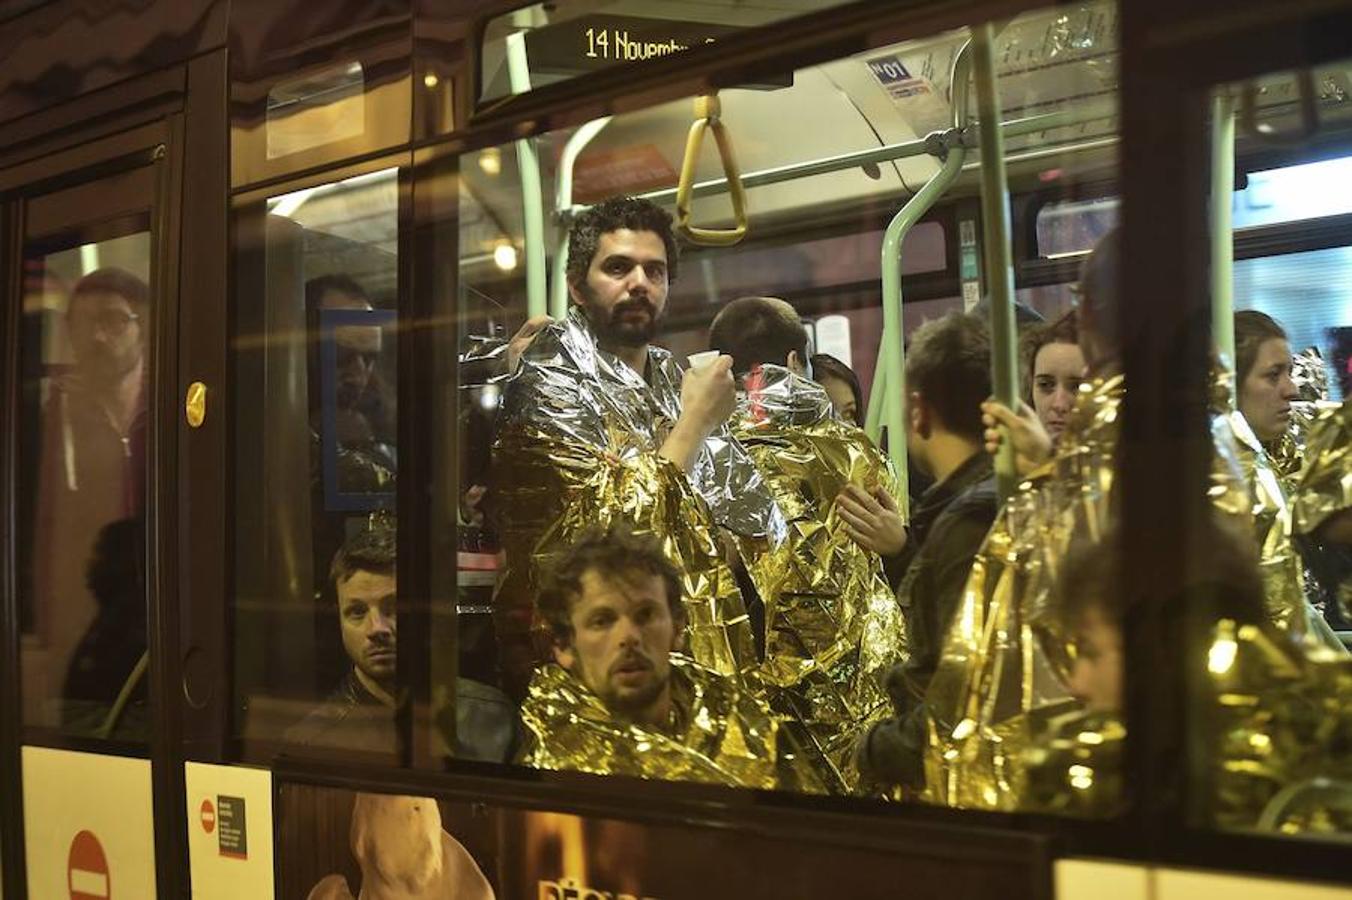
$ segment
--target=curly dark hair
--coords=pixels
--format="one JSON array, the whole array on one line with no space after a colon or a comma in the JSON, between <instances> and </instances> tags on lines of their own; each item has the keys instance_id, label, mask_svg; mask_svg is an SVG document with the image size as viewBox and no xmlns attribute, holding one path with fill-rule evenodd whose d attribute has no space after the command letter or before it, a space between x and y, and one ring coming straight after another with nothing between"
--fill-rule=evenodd
<instances>
[{"instance_id":1,"label":"curly dark hair","mask_svg":"<svg viewBox=\"0 0 1352 900\"><path fill-rule=\"evenodd\" d=\"M584 531L547 574L538 593L536 604L539 615L548 625L556 641L563 645L571 640L573 632L571 621L572 605L582 594L582 578L591 570L609 578L628 579L637 574L661 577L665 585L667 602L673 621L683 626L685 618L680 572L664 553L658 539L654 535L638 533L630 522L617 521L606 527L594 526Z\"/></svg>"},{"instance_id":2,"label":"curly dark hair","mask_svg":"<svg viewBox=\"0 0 1352 900\"><path fill-rule=\"evenodd\" d=\"M379 515L346 541L335 555L330 568L330 579L335 587L350 578L358 571L365 571L381 574L394 574L397 554L396 525L388 515Z\"/></svg>"},{"instance_id":3,"label":"curly dark hair","mask_svg":"<svg viewBox=\"0 0 1352 900\"><path fill-rule=\"evenodd\" d=\"M621 229L654 232L662 239L667 257L668 281L674 283L678 275L679 249L672 230L672 216L660 207L648 200L630 196L618 196L609 198L579 214L570 227L568 241L567 282L574 286L583 284L602 235Z\"/></svg>"}]
</instances>

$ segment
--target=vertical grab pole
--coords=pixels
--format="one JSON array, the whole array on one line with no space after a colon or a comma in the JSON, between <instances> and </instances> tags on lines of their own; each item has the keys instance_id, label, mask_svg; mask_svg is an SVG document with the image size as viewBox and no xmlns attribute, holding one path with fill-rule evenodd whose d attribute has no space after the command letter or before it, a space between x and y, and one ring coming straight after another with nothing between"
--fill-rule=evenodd
<instances>
[{"instance_id":1,"label":"vertical grab pole","mask_svg":"<svg viewBox=\"0 0 1352 900\"><path fill-rule=\"evenodd\" d=\"M584 149L610 122L612 117L606 116L585 122L566 142L560 161L557 179L555 207L556 214L563 216L572 216L573 179L575 163ZM566 317L569 301L566 276L568 259L567 233L561 237L555 256L549 294L549 314L557 320Z\"/></svg>"},{"instance_id":2,"label":"vertical grab pole","mask_svg":"<svg viewBox=\"0 0 1352 900\"><path fill-rule=\"evenodd\" d=\"M526 261L528 316L544 315L547 309L545 245L544 240L544 204L538 156L534 139L525 138L516 141L516 151L523 201L524 227L524 246ZM506 48L510 88L513 94L525 93L531 89L524 31L517 31L507 35Z\"/></svg>"},{"instance_id":3,"label":"vertical grab pole","mask_svg":"<svg viewBox=\"0 0 1352 900\"><path fill-rule=\"evenodd\" d=\"M1014 292L1010 240L1010 217L1001 123L1002 119L993 58L994 26L985 22L974 29L974 55L973 66L978 108L981 158L981 194L983 249L991 316L992 366L992 384L996 400L1012 409L1018 409L1017 335L1014 312ZM1002 502L1011 496L1018 482L1013 449L1009 440L1004 440L995 463L997 487Z\"/></svg>"},{"instance_id":4,"label":"vertical grab pole","mask_svg":"<svg viewBox=\"0 0 1352 900\"><path fill-rule=\"evenodd\" d=\"M885 234L881 254L881 266L884 322L877 369L869 399L866 428L871 437L878 439L882 423L888 427L888 452L896 470L903 518L908 514L909 492L904 416L905 393L901 279L901 246L909 230L938 200L961 171L967 153L961 141L961 132L968 124L967 102L970 67L969 42L960 48L954 58L950 92L953 109L953 128L959 139L950 143L939 172L907 201L891 221Z\"/></svg>"},{"instance_id":5,"label":"vertical grab pole","mask_svg":"<svg viewBox=\"0 0 1352 900\"><path fill-rule=\"evenodd\" d=\"M1218 95L1213 102L1212 144L1211 225L1212 251L1211 255L1212 325L1213 342L1224 363L1233 371L1235 365L1233 303L1233 194L1235 175L1235 101L1228 91Z\"/></svg>"}]
</instances>

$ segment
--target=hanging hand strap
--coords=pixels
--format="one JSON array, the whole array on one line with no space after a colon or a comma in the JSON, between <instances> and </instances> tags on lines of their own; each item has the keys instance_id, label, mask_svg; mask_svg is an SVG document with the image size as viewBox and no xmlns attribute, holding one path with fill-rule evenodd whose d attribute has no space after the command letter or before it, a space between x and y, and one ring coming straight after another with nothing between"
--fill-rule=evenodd
<instances>
[{"instance_id":1,"label":"hanging hand strap","mask_svg":"<svg viewBox=\"0 0 1352 900\"><path fill-rule=\"evenodd\" d=\"M677 219L676 228L691 243L702 246L731 246L741 241L747 232L746 195L735 161L729 136L721 118L721 105L717 94L695 98L695 120L690 129L676 196ZM713 229L692 225L690 221L696 168L705 130L713 132L731 197L735 224L732 229Z\"/></svg>"}]
</instances>

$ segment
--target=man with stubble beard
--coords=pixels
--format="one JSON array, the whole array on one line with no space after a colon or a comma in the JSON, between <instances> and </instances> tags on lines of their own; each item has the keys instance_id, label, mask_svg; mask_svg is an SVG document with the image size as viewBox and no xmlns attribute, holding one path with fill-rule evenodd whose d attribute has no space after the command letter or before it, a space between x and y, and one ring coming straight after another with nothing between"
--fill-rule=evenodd
<instances>
[{"instance_id":1,"label":"man with stubble beard","mask_svg":"<svg viewBox=\"0 0 1352 900\"><path fill-rule=\"evenodd\" d=\"M333 558L329 574L336 602L342 643L351 668L324 702L284 734L285 741L305 746L334 747L365 752L392 754L398 750L395 711L400 698L396 680L398 591L396 525L390 516L377 515L349 538ZM498 689L467 678L456 678L454 702L454 755L461 758L502 762L513 757L521 735L513 706ZM437 718L443 734L450 730L443 714Z\"/></svg>"},{"instance_id":2,"label":"man with stubble beard","mask_svg":"<svg viewBox=\"0 0 1352 900\"><path fill-rule=\"evenodd\" d=\"M98 606L85 578L103 529L116 522L141 519L145 506L146 388L149 376L150 290L144 281L124 269L105 267L85 275L72 289L64 318L74 365L43 384L39 483L37 488L30 562L33 582L34 608L47 611L40 628L46 644L49 681L61 685L76 646L95 619Z\"/></svg>"},{"instance_id":3,"label":"man with stubble beard","mask_svg":"<svg viewBox=\"0 0 1352 900\"><path fill-rule=\"evenodd\" d=\"M533 320L522 333L538 328L506 383L495 446L489 507L506 554L494 601L500 663L508 693L523 697L534 664L548 655L548 641L533 611L540 573L586 526L607 524L621 515L660 536L674 555L689 603L703 611L690 619L690 650L697 663L734 678L755 664L755 647L745 605L729 562L723 559L724 531L749 539L781 540L785 522L749 457L726 428L736 398L730 358L725 356L697 370L683 372L668 351L653 345L679 261L669 214L647 200L617 196L587 210L574 220L569 234L567 276L572 308L562 321Z\"/></svg>"},{"instance_id":4,"label":"man with stubble beard","mask_svg":"<svg viewBox=\"0 0 1352 900\"><path fill-rule=\"evenodd\" d=\"M746 787L822 790L815 774L804 765L796 743L767 705L727 678L698 665L682 655L687 612L682 600L681 576L653 535L636 532L629 523L618 519L608 527L585 529L545 578L538 600L538 611L551 630L553 664L544 666L533 681L521 713L529 733L524 762L535 767L643 777L699 781Z\"/></svg>"}]
</instances>

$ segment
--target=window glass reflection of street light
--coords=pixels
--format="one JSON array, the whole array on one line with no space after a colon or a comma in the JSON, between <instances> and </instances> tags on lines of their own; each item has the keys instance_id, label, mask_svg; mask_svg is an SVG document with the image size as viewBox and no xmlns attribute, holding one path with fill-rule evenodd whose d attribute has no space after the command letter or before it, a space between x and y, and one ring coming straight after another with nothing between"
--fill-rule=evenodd
<instances>
[{"instance_id":1,"label":"window glass reflection of street light","mask_svg":"<svg viewBox=\"0 0 1352 900\"><path fill-rule=\"evenodd\" d=\"M498 268L504 271L512 271L517 267L518 261L518 256L516 248L512 244L504 242L496 246L493 252L493 259Z\"/></svg>"}]
</instances>

